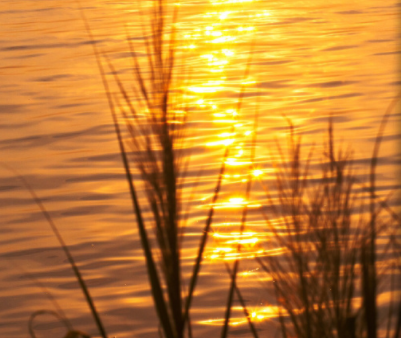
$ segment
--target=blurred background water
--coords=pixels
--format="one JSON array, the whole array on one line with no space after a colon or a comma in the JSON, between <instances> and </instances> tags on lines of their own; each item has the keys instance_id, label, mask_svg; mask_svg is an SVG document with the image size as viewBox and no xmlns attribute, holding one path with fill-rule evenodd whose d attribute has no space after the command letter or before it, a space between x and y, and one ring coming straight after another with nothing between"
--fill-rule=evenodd
<instances>
[{"instance_id":1,"label":"blurred background water","mask_svg":"<svg viewBox=\"0 0 401 338\"><path fill-rule=\"evenodd\" d=\"M267 240L264 222L258 210L265 202L260 186L255 183L249 202L244 197L249 168L249 160L255 111L259 110L256 153L257 174L265 183L273 179L274 168L272 160L277 156L275 140L286 149L288 125L283 115L291 119L305 146L304 157L312 144L318 149L325 141L328 118L333 115L337 143L353 149L354 163L360 177L366 176L376 134L384 111L400 90L400 3L394 0L347 1L343 0L277 2L234 0L181 2L177 24L177 54L182 55L178 77L186 72L191 75L190 81L177 85L177 91L183 92L189 107L187 146L192 153L187 182L189 188L200 182L190 202L191 208L183 257L184 265L189 268L196 254L195 250L210 201L225 145L231 146L228 165L213 227L214 240L210 238L192 313L196 336L218 335L227 294L227 276L222 260L221 249L223 238L238 230L243 206L246 202L251 209L247 230L254 244L244 256L263 251L263 242ZM147 277L111 118L91 46L75 1L17 1L1 0L0 8L0 161L13 167L26 177L53 217L87 281L110 337L156 337L157 325L147 282ZM44 293L28 275L40 280L59 302L74 326L96 337L97 333L82 295L63 254L41 213L19 181L8 170L0 169L0 299L0 334L9 337L28 337L27 322L32 311L53 308ZM137 59L146 60L138 5L132 1L84 0L82 5L95 35L95 42L109 57L126 84L130 86L132 61L126 41L126 28L137 48ZM389 120L380 150L378 177L379 195L386 196L391 190L399 188L400 140L400 110L398 105ZM240 269L239 282L250 309L265 309L265 318L258 323L259 329L269 334L269 304L275 303L262 285L270 282L252 260L244 257ZM43 337L62 336L63 327L50 317L39 320L36 329ZM233 318L237 325L230 332L245 337L250 336L239 308L234 308ZM241 85L246 87L242 109L236 110ZM143 2L145 22L148 2ZM244 77L248 62L251 74ZM397 199L392 199L391 205L397 209Z\"/></svg>"}]
</instances>

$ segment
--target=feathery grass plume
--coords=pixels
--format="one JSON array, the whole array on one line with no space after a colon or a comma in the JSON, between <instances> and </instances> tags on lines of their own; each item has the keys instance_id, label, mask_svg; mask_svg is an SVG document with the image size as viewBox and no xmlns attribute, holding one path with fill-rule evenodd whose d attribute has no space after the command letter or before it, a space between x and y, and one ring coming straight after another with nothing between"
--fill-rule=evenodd
<instances>
[{"instance_id":1,"label":"feathery grass plume","mask_svg":"<svg viewBox=\"0 0 401 338\"><path fill-rule=\"evenodd\" d=\"M291 144L289 160L285 160L280 149L281 161L276 177L278 207L273 199L271 189L265 187L266 193L273 216L283 223L283 230L277 229L270 218L264 214L268 227L276 241L274 245L285 250L282 255L257 259L262 268L271 275L274 282L273 286L278 304L289 318L285 319L280 309L279 319L282 336L312 337L378 337L380 327L385 326L386 338L393 332L397 338L399 313L393 327L394 299L391 298L383 325L378 322L377 298L379 293L378 286L388 272L390 276L389 286L391 295L396 287L393 278L398 274L391 261L399 255L397 247L397 230L400 224L399 216L388 206L387 199L380 199L375 192L375 169L378 159L380 142L384 131L384 125L395 105L394 100L384 115L376 140L371 162L368 188L364 187L353 171L352 166L351 153L336 149L333 133L333 126L330 118L328 133L328 144L324 153L326 160L321 166L320 177L314 185L310 183L309 171L310 153L303 167L301 161L301 140L294 141L293 127L290 121L290 140ZM379 252L375 244L378 237L383 235L387 236L387 242L383 250ZM353 298L360 293L362 297L362 306L357 309L353 305ZM369 201L369 221L364 217L366 196ZM380 272L378 263L390 259L390 261ZM381 215L382 210L387 211L387 215Z\"/></svg>"},{"instance_id":2,"label":"feathery grass plume","mask_svg":"<svg viewBox=\"0 0 401 338\"><path fill-rule=\"evenodd\" d=\"M325 153L326 160L321 165L321 177L315 186L309 186L310 174L309 169L312 153L310 152L305 163L301 162L301 139L295 140L294 129L290 123L290 147L289 160L285 160L280 148L281 159L276 174L277 203L273 198L270 188L266 192L274 217L282 222L283 229L276 228L269 217L264 214L268 227L275 240L274 245L284 250L282 255L257 259L263 269L270 274L274 282L273 286L278 304L289 317L289 322L280 311L279 318L282 336L296 336L300 338L327 337L351 337L347 331L347 323L353 315L352 301L355 291L355 264L358 258L358 248L361 229L360 219L355 220L354 212L357 205L358 194L353 191L354 179L350 152L337 151L334 146L331 120L329 126L328 149Z\"/></svg>"}]
</instances>

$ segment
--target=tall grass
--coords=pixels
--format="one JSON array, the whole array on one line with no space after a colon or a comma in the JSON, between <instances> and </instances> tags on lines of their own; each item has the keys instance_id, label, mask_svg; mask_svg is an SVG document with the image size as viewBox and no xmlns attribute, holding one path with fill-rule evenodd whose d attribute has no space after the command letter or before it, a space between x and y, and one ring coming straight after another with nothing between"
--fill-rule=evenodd
<instances>
[{"instance_id":1,"label":"tall grass","mask_svg":"<svg viewBox=\"0 0 401 338\"><path fill-rule=\"evenodd\" d=\"M140 64L135 53L135 48L128 34L127 38L133 62L132 70L137 86L133 99L108 58L93 44L94 51L112 116L123 162L144 254L155 307L164 337L171 338L180 338L184 336L184 328L188 327L188 337L193 336L189 316L193 297L202 263L203 255L214 212L213 206L217 202L225 169L225 162L230 148L226 148L214 190L211 204L202 233L187 292L183 292L181 248L183 229L182 199L179 180L184 177L187 166L182 153L187 109L185 102L173 94L176 61L175 44L175 22L177 14L177 7L169 12L168 2L163 0L154 1L150 21L150 38L144 33L144 42L147 54L147 65ZM145 221L146 206L140 204L135 184L132 175L132 166L139 170L144 183L148 206L154 219ZM113 97L103 64L102 59L106 62L119 89L119 94ZM116 111L119 111L124 118L129 137L126 144ZM240 298L240 292L235 283L236 271L230 275L233 281L231 290L235 290ZM82 11L84 21L90 38L94 41L89 25ZM128 158L127 143L133 152L133 159ZM156 241L152 242L149 231L155 230ZM238 104L240 109L243 93L242 88ZM249 320L250 327L255 336L256 331ZM245 303L242 302L245 315L247 312ZM226 311L232 307L230 301Z\"/></svg>"},{"instance_id":2,"label":"tall grass","mask_svg":"<svg viewBox=\"0 0 401 338\"><path fill-rule=\"evenodd\" d=\"M290 123L290 145L287 160L278 145L280 157L274 182L276 187L265 188L267 197L272 214L264 214L267 226L274 239L270 243L271 247L284 249L283 255L257 258L261 267L273 278L273 291L280 310L279 315L279 324L282 337L360 337L377 338L379 330L377 297L379 283L384 275L377 270L380 262L376 245L377 238L383 234L387 236L386 248L379 254L386 255L387 260L395 257L397 249L392 241L395 232L400 223L398 219L386 203L378 198L375 191L375 167L385 122L389 115L387 110L379 130L372 157L369 179L370 188L364 189L353 168L352 161L352 152L336 148L333 133L333 123L329 123L327 143L324 151L320 169L312 171L310 167L312 156L312 150L303 163L302 146L300 138L296 139L293 127ZM392 298L387 310L384 327L388 338L391 333L397 338L396 325L391 325L394 299ZM387 263L391 281L390 292L394 290L394 278L398 273ZM381 214L384 205L390 212L391 217ZM362 305L355 304L355 297L361 297ZM366 199L370 202L366 208Z\"/></svg>"},{"instance_id":3,"label":"tall grass","mask_svg":"<svg viewBox=\"0 0 401 338\"><path fill-rule=\"evenodd\" d=\"M302 164L301 143L300 139L296 140L291 125L290 150L288 163L282 153L276 176L277 203L274 201L270 190L265 190L275 217L284 224L279 228L272 223L269 216L265 215L266 221L278 247L284 248L285 252L280 256L271 256L259 261L264 270L270 274L274 281L274 290L278 303L289 314L292 326L284 325L284 318L280 315L281 330L283 337L294 336L301 337L333 337L336 331L339 337L346 337L346 321L352 314L351 304L354 292L355 263L357 259L357 245L362 225L358 222L353 226L352 216L358 196L353 193L354 180L350 164L350 154L336 153L334 149L331 128L329 132L329 146L325 155L328 161L322 164L320 182L314 187L309 188L311 151L306 162Z\"/></svg>"},{"instance_id":4,"label":"tall grass","mask_svg":"<svg viewBox=\"0 0 401 338\"><path fill-rule=\"evenodd\" d=\"M187 327L189 337L193 337L189 315L193 297L202 263L203 255L212 221L216 202L218 198L225 169L225 162L229 152L229 146L225 150L215 186L212 200L199 243L197 256L193 265L193 270L186 293L183 286L181 248L184 225L187 217L182 211L182 185L189 159L183 157L183 144L187 111L186 103L173 94L176 61L175 48L175 24L177 13L177 7L169 13L168 1L158 0L153 2L150 21L150 38L144 31L144 41L147 54L146 72L138 61L132 41L127 32L127 40L133 63L132 71L135 78L133 98L107 56L98 49L88 21L83 10L78 1L83 21L92 44L113 122L128 185L133 209L146 263L147 271L155 309L159 319L162 336L168 338L183 338ZM66 244L42 202L22 176L20 178L41 210L64 251L69 261L90 308L100 334L104 338L107 334L85 282ZM222 335L226 336L229 317L234 290L240 301L253 336L257 338L257 333L235 280L238 262L233 273L227 264L226 268L231 278L230 298L226 312L226 322ZM140 203L136 185L133 179L132 167L140 171L148 205ZM35 337L33 322L38 315L50 314L61 320L66 321L57 311L41 310L32 314L29 325L31 337ZM88 338L86 334L68 327L66 338L82 336ZM112 92L110 82L106 70L107 66L119 91L116 95ZM240 110L244 91L244 85L239 96L237 110ZM120 124L119 112L124 121L126 133ZM153 218L144 217L149 208ZM244 75L248 77L250 61ZM244 228L246 213L245 209L243 224ZM167 23L169 15L172 20ZM151 230L155 235L153 241ZM250 183L247 190L249 195Z\"/></svg>"}]
</instances>

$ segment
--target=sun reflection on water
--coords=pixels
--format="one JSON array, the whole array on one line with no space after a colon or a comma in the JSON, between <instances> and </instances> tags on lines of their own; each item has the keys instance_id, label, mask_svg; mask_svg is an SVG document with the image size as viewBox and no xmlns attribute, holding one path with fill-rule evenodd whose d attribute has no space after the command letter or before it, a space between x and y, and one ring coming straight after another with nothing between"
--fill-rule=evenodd
<instances>
[{"instance_id":1,"label":"sun reflection on water","mask_svg":"<svg viewBox=\"0 0 401 338\"><path fill-rule=\"evenodd\" d=\"M237 231L232 231L228 230L234 225L230 224L225 224L226 229L225 231L219 230L212 233L213 241L213 245L206 257L213 261L225 261L229 260L253 258L259 256L264 256L265 252L261 245L261 242L266 239L264 234L254 231L245 230L242 234ZM239 201L239 203L243 203L245 201ZM240 245L241 250L237 250Z\"/></svg>"},{"instance_id":2,"label":"sun reflection on water","mask_svg":"<svg viewBox=\"0 0 401 338\"><path fill-rule=\"evenodd\" d=\"M221 195L216 203L211 204L212 194L200 198L202 208L212 208L220 210L223 214L234 215L240 219L243 209L256 210L262 206L257 199L245 198L244 183L267 174L269 170L254 167L250 159L254 133L253 124L245 114L238 104L241 90L254 87L258 82L256 75L244 77L246 60L239 70L237 64L245 61L249 56L243 51L250 52L253 37L257 29L252 24L252 19L245 23L242 16L246 4L256 0L211 0L212 10L204 15L205 21L184 36L187 48L200 65L204 74L187 88L192 95L192 101L202 114L202 119L208 117L215 127L214 133L205 138L204 147L224 150L229 146L229 155L225 160L226 169L223 179L223 187L230 187L231 193ZM277 253L264 249L262 244L267 240L267 235L256 226L246 222L244 231L240 232L241 222L213 223L212 240L204 254L206 259L214 264L229 263L237 259L250 261L255 258ZM262 320L271 316L269 309L253 309L250 315L252 321ZM260 279L258 268L248 269L238 272L238 278ZM236 326L246 323L249 319L235 315L230 318L230 325ZM204 325L221 326L224 321L221 317L198 322ZM243 191L243 193L232 193L234 191ZM235 306L232 310L239 310ZM244 44L249 46L244 48Z\"/></svg>"},{"instance_id":3,"label":"sun reflection on water","mask_svg":"<svg viewBox=\"0 0 401 338\"><path fill-rule=\"evenodd\" d=\"M285 313L283 313L283 309L281 309L277 306L272 306L268 305L270 306L257 307L250 309L249 318L252 322L260 322L269 319L278 317L280 315L285 316ZM200 321L198 322L201 324L213 326L221 326L224 322L223 318L219 319L211 319ZM230 317L230 325L237 326L248 323L248 319L243 317ZM242 307L238 306L235 306L231 308L239 312L242 311Z\"/></svg>"}]
</instances>

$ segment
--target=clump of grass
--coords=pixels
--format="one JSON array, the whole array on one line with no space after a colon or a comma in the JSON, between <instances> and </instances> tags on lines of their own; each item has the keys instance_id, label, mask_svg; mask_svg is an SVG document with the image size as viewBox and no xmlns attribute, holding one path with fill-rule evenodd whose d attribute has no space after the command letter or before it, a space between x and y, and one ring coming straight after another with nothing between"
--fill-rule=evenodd
<instances>
[{"instance_id":1,"label":"clump of grass","mask_svg":"<svg viewBox=\"0 0 401 338\"><path fill-rule=\"evenodd\" d=\"M308 338L319 337L362 337L377 338L379 326L378 327L377 287L380 275L377 271L378 253L375 242L380 232L387 231L389 240L399 221L379 216L383 203L389 208L387 204L379 200L375 193L374 167L377 161L379 144L383 129L379 131L372 159L369 194L370 194L369 221L364 217L366 193L361 192L361 183L357 179L352 166L352 153L336 148L333 133L333 126L330 119L328 131L328 143L324 151L318 177L312 176L310 166L312 155L312 150L303 163L302 159L300 138L295 139L293 126L290 121L290 141L289 160L286 160L279 146L280 162L277 167L275 183L275 200L273 196L273 188L265 189L272 215L264 215L268 228L274 239L269 243L272 247L285 249L283 255L257 258L260 265L272 278L275 297L280 309L279 316L280 331L283 337L303 337ZM388 338L391 330L390 325L394 300L391 298L386 328ZM357 307L353 301L360 294L363 306ZM273 224L273 218L280 222L280 226ZM391 249L390 239L387 244L387 250ZM391 291L395 287L392 282Z\"/></svg>"},{"instance_id":2,"label":"clump of grass","mask_svg":"<svg viewBox=\"0 0 401 338\"><path fill-rule=\"evenodd\" d=\"M184 295L181 274L181 258L180 253L185 216L182 215L180 180L185 176L185 169L188 164L182 156L182 144L187 113L187 106L173 94L176 58L175 49L175 34L176 6L171 15L171 22L167 25L168 11L168 2L161 0L152 2L154 6L151 14L150 39L144 34L147 56L146 75L135 54L135 49L128 34L127 38L133 62L133 72L137 86L133 100L111 62L93 45L94 51L111 111L125 171L144 254L155 307L158 315L163 336L169 338L180 338L184 336L184 328L188 327L188 337L192 336L189 314L196 285L202 262L203 255L214 212L213 206L217 201L225 168L225 160L228 155L227 147L218 176L212 200L198 248L198 254L193 266L193 272L188 285L188 292ZM145 221L146 208L140 204L132 173L132 165L139 170L144 184L147 201L153 219ZM119 89L119 94L113 97L102 61L103 56ZM126 144L117 115L117 110L123 115L130 138ZM84 19L90 38L94 41L88 22ZM134 159L130 159L127 149L127 143L133 152ZM155 230L156 241L152 243L150 230ZM167 32L166 26L172 28ZM178 114L178 110L185 113Z\"/></svg>"},{"instance_id":3,"label":"clump of grass","mask_svg":"<svg viewBox=\"0 0 401 338\"><path fill-rule=\"evenodd\" d=\"M184 336L184 328L188 328L188 337L192 337L192 329L189 315L193 297L202 263L203 255L214 214L214 207L218 198L225 169L225 164L230 148L226 147L214 190L212 199L200 240L197 256L193 265L193 271L187 287L187 293L183 293L184 284L181 278L181 258L180 253L184 226L187 216L182 214L182 191L180 187L189 161L182 153L188 107L184 101L173 94L176 87L174 82L176 69L175 36L175 23L177 15L177 6L170 15L172 21L168 24L168 1L159 0L153 2L154 7L150 19L151 37L147 38L144 32L144 37L147 56L147 77L138 61L131 39L126 35L133 62L133 71L138 87L135 91L136 99L132 99L111 63L105 57L119 90L120 98L112 97L101 61L101 54L94 43L93 45L113 119L128 182L148 271L155 307L157 311L164 337L169 338L180 338ZM230 313L234 292L239 299L253 336L257 338L257 332L249 317L249 313L236 282L238 260L232 271L226 267L231 279L222 336L227 336ZM144 207L139 203L131 172L132 163L139 169L144 183L147 200L154 219L147 224L143 221ZM123 116L130 136L129 143L134 154L134 160L130 162L118 121L115 107L116 105ZM152 248L149 233L150 228L155 229L156 239L156 248ZM245 87L242 85L237 104L237 111L241 110ZM248 78L252 55L251 51L244 77ZM241 233L245 227L246 207L243 214ZM251 179L246 190L249 196L251 185ZM87 24L87 29L92 39L90 30ZM155 265L159 262L160 270ZM141 120L140 115L145 115Z\"/></svg>"},{"instance_id":4,"label":"clump of grass","mask_svg":"<svg viewBox=\"0 0 401 338\"><path fill-rule=\"evenodd\" d=\"M308 188L309 166L312 154L310 151L306 163L302 164L301 139L295 140L291 124L291 141L289 159L287 163L280 149L281 158L276 175L277 206L269 190L265 190L275 216L283 225L281 230L272 224L270 218L265 215L268 226L276 241L274 244L286 250L281 256L271 256L259 261L265 271L269 273L274 281L274 290L278 303L289 314L292 326L284 325L284 317L280 314L281 331L284 337L290 336L305 337L332 337L335 330L340 337L345 337L347 319L352 313L351 301L354 295L354 286L355 264L357 257L356 243L360 232L360 225L352 227L352 211L356 198L352 189L355 182L350 167L349 154L335 153L331 131L329 134L329 150L326 154L328 161L322 164L320 181L316 187Z\"/></svg>"}]
</instances>

